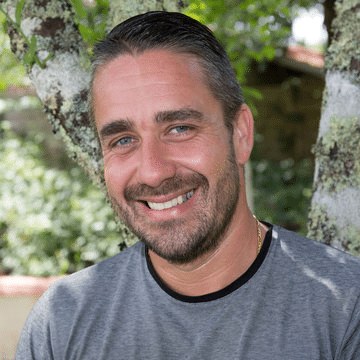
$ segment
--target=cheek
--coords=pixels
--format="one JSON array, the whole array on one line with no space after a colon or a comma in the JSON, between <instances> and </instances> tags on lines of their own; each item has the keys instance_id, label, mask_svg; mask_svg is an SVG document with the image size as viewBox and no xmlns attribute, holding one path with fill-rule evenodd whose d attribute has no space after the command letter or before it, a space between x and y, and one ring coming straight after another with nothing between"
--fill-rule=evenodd
<instances>
[{"instance_id":1,"label":"cheek","mask_svg":"<svg viewBox=\"0 0 360 360\"><path fill-rule=\"evenodd\" d=\"M224 145L208 143L206 144L202 143L199 147L193 145L184 147L184 148L177 152L176 160L178 165L182 165L192 171L198 172L208 178L209 182L215 181L216 182L218 178L222 176L224 171L228 166L228 154Z\"/></svg>"},{"instance_id":2,"label":"cheek","mask_svg":"<svg viewBox=\"0 0 360 360\"><path fill-rule=\"evenodd\" d=\"M114 161L105 161L104 164L104 176L107 188L110 194L114 195L121 194L124 188L125 184L126 173L122 167L120 166L115 164Z\"/></svg>"},{"instance_id":3,"label":"cheek","mask_svg":"<svg viewBox=\"0 0 360 360\"><path fill-rule=\"evenodd\" d=\"M179 169L183 167L187 168L191 170L201 172L200 170L204 164L204 160L206 159L206 150L193 144L189 145L190 144L184 144L184 145L173 147L169 156Z\"/></svg>"}]
</instances>

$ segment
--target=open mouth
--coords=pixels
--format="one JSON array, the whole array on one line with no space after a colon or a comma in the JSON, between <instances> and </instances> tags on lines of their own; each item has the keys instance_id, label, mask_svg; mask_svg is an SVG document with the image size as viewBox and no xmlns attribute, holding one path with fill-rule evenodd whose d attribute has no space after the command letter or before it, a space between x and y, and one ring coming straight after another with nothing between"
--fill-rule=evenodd
<instances>
[{"instance_id":1,"label":"open mouth","mask_svg":"<svg viewBox=\"0 0 360 360\"><path fill-rule=\"evenodd\" d=\"M157 210L161 210L168 209L175 206L179 205L185 202L190 199L193 195L195 190L191 190L190 192L185 195L181 195L173 199L163 203L146 202L146 204L150 209Z\"/></svg>"}]
</instances>

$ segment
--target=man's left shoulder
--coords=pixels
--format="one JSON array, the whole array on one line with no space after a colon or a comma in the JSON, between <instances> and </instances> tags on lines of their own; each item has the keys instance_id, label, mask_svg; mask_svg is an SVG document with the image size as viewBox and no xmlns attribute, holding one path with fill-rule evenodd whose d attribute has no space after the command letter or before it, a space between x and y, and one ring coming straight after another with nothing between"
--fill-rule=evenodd
<instances>
[{"instance_id":1,"label":"man's left shoulder","mask_svg":"<svg viewBox=\"0 0 360 360\"><path fill-rule=\"evenodd\" d=\"M273 239L277 241L282 255L287 257L293 262L309 273L321 275L337 279L341 282L356 284L360 287L360 258L330 246L310 239L278 226L273 226Z\"/></svg>"}]
</instances>

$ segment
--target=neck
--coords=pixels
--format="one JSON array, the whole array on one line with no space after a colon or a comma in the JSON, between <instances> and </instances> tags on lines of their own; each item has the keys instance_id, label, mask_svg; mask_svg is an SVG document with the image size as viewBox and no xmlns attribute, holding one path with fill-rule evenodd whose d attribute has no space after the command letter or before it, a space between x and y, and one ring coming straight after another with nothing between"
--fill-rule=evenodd
<instances>
[{"instance_id":1,"label":"neck","mask_svg":"<svg viewBox=\"0 0 360 360\"><path fill-rule=\"evenodd\" d=\"M193 296L200 296L221 290L241 276L250 266L258 255L258 226L257 221L248 210L240 220L231 222L237 226L230 226L223 240L217 248L203 255L190 263L184 264L178 264L170 263L153 252L149 249L149 255L154 268L161 279L168 287L182 295ZM260 223L261 242L267 230L265 226ZM245 224L240 226L236 224Z\"/></svg>"}]
</instances>

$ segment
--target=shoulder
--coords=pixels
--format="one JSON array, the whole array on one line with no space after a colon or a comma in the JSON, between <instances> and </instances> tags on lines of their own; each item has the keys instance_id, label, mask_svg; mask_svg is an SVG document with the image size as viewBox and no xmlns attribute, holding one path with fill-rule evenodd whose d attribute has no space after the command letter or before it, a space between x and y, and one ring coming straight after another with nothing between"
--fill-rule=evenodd
<instances>
[{"instance_id":1,"label":"shoulder","mask_svg":"<svg viewBox=\"0 0 360 360\"><path fill-rule=\"evenodd\" d=\"M140 270L140 265L144 258L144 247L141 242L137 242L136 244L112 257L105 260L99 263L62 278L51 285L51 286L44 295L49 299L58 299L58 301L65 297L69 299L73 298L77 299L90 296L97 297L97 295L103 291L109 292L109 289L117 288L127 281L132 281L137 275Z\"/></svg>"},{"instance_id":2,"label":"shoulder","mask_svg":"<svg viewBox=\"0 0 360 360\"><path fill-rule=\"evenodd\" d=\"M120 303L131 291L130 286L141 277L141 267L146 267L144 247L142 243L138 243L114 256L99 263L56 281L40 298L34 306L27 319L20 338L17 351L17 359L32 359L35 352L37 359L54 358L53 353L62 354L59 358L65 358L63 353L69 344L70 337L76 338L92 327L92 322L95 318L101 329L105 327L105 323L109 317L111 318L115 302ZM52 343L51 333L58 334L56 341Z\"/></svg>"},{"instance_id":3,"label":"shoulder","mask_svg":"<svg viewBox=\"0 0 360 360\"><path fill-rule=\"evenodd\" d=\"M299 270L306 276L324 282L329 281L334 284L338 284L339 287L356 287L360 294L360 259L343 251L334 248L322 243L312 240L278 226L274 226L272 230L272 234L275 250L274 257L279 257L290 267L294 267Z\"/></svg>"},{"instance_id":4,"label":"shoulder","mask_svg":"<svg viewBox=\"0 0 360 360\"><path fill-rule=\"evenodd\" d=\"M37 327L44 331L48 323L55 322L56 324L65 323L60 326L65 329L70 326L77 316L81 316L83 309L94 311L98 311L99 306L96 304L101 304L106 308L110 308L112 300L116 294L120 297L125 295L128 291L131 283L136 282L140 276L141 266L146 266L143 260L145 256L143 243L139 242L114 256L99 263L62 278L53 283L45 292L36 303L29 315L25 328L26 329Z\"/></svg>"}]
</instances>

